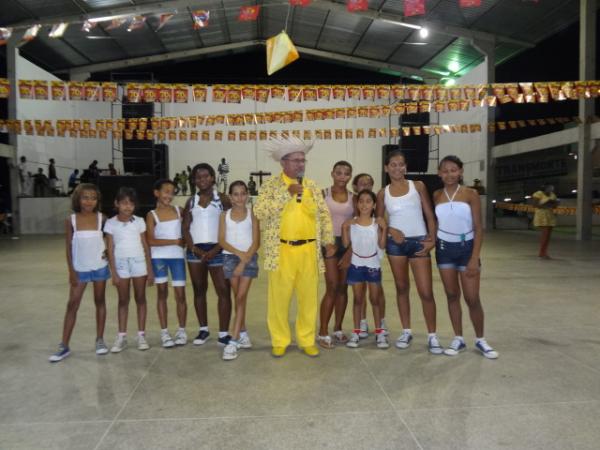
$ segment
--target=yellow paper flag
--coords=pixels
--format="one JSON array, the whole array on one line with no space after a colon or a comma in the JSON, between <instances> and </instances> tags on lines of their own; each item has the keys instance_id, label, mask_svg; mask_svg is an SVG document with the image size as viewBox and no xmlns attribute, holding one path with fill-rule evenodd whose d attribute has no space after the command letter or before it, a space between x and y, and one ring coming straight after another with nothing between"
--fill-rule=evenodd
<instances>
[{"instance_id":1,"label":"yellow paper flag","mask_svg":"<svg viewBox=\"0 0 600 450\"><path fill-rule=\"evenodd\" d=\"M286 32L284 30L279 34L266 40L267 60L267 69L268 75L271 75L299 58L298 52Z\"/></svg>"}]
</instances>

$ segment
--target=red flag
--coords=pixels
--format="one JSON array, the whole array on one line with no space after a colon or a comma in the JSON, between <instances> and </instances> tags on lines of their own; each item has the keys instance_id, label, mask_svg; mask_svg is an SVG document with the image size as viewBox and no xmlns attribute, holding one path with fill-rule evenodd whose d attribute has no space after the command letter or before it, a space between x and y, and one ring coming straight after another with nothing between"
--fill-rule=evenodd
<instances>
[{"instance_id":1,"label":"red flag","mask_svg":"<svg viewBox=\"0 0 600 450\"><path fill-rule=\"evenodd\" d=\"M311 2L311 0L289 0L290 5L295 6L299 6L303 7L308 6Z\"/></svg>"},{"instance_id":2,"label":"red flag","mask_svg":"<svg viewBox=\"0 0 600 450\"><path fill-rule=\"evenodd\" d=\"M477 7L481 6L481 0L459 0L459 6L463 8L472 7Z\"/></svg>"},{"instance_id":3,"label":"red flag","mask_svg":"<svg viewBox=\"0 0 600 450\"><path fill-rule=\"evenodd\" d=\"M418 15L425 15L425 0L404 0L404 16L407 17Z\"/></svg>"},{"instance_id":4,"label":"red flag","mask_svg":"<svg viewBox=\"0 0 600 450\"><path fill-rule=\"evenodd\" d=\"M175 14L173 13L163 13L165 14L160 14L159 19L159 24L155 31L159 31L171 18L173 18Z\"/></svg>"},{"instance_id":5,"label":"red flag","mask_svg":"<svg viewBox=\"0 0 600 450\"><path fill-rule=\"evenodd\" d=\"M194 23L193 28L196 29L204 28L208 26L209 20L210 12L206 10L197 10L192 12L192 15Z\"/></svg>"},{"instance_id":6,"label":"red flag","mask_svg":"<svg viewBox=\"0 0 600 450\"><path fill-rule=\"evenodd\" d=\"M239 21L256 21L260 10L260 6L258 5L254 5L252 6L244 6L240 8L240 10L238 18Z\"/></svg>"},{"instance_id":7,"label":"red flag","mask_svg":"<svg viewBox=\"0 0 600 450\"><path fill-rule=\"evenodd\" d=\"M347 0L346 5L347 9L349 12L360 11L364 11L368 10L368 0Z\"/></svg>"}]
</instances>

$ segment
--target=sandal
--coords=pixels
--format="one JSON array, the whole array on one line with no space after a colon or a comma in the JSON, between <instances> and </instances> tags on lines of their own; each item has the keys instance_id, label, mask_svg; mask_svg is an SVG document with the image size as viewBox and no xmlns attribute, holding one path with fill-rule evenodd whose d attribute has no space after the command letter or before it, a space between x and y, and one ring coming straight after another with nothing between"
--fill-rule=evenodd
<instances>
[{"instance_id":1,"label":"sandal","mask_svg":"<svg viewBox=\"0 0 600 450\"><path fill-rule=\"evenodd\" d=\"M346 344L348 341L348 337L340 330L336 331L334 331L334 336L336 345L337 344Z\"/></svg>"},{"instance_id":2,"label":"sandal","mask_svg":"<svg viewBox=\"0 0 600 450\"><path fill-rule=\"evenodd\" d=\"M322 336L318 335L317 338L319 344L322 348L329 349L333 349L335 346L333 342L332 341L331 336L327 335L328 336Z\"/></svg>"}]
</instances>

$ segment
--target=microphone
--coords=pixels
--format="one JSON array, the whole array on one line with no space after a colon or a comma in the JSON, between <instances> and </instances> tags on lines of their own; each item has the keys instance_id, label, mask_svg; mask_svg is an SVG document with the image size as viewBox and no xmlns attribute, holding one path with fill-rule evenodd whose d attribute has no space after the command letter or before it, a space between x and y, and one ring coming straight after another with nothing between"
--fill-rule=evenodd
<instances>
[{"instance_id":1,"label":"microphone","mask_svg":"<svg viewBox=\"0 0 600 450\"><path fill-rule=\"evenodd\" d=\"M298 184L302 185L303 180L304 172L299 172L297 175L297 180ZM296 198L297 203L301 203L302 201L302 193L298 193L297 196L297 200Z\"/></svg>"}]
</instances>

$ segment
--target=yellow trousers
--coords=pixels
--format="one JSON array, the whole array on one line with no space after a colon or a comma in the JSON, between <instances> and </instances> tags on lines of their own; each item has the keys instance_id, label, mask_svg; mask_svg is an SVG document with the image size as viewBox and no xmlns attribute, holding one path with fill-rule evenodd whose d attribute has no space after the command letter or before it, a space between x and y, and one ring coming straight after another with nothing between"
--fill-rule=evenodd
<instances>
[{"instance_id":1,"label":"yellow trousers","mask_svg":"<svg viewBox=\"0 0 600 450\"><path fill-rule=\"evenodd\" d=\"M291 341L291 333L289 323L289 309L292 296L295 290L297 301L296 330L296 338L298 346L304 348L315 344L316 321L318 306L318 274L316 241L307 244L296 246L281 244L278 270L268 272L268 308L267 321L273 347L287 347Z\"/></svg>"}]
</instances>

